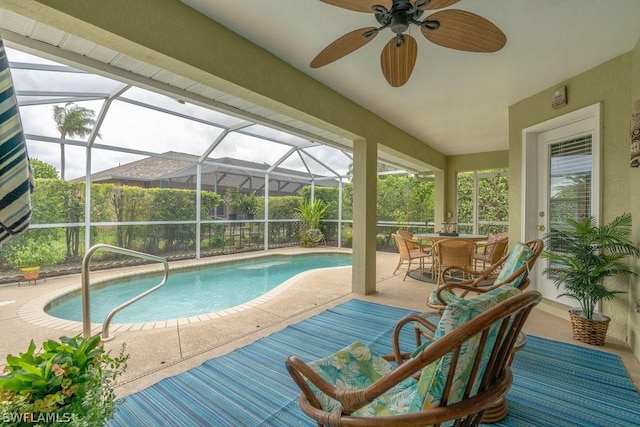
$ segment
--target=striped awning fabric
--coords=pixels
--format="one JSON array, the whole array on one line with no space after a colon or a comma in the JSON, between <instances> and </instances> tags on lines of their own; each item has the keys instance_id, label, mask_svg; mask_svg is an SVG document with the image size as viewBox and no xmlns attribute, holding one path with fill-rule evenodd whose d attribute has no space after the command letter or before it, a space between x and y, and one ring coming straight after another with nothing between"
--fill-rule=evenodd
<instances>
[{"instance_id":1,"label":"striped awning fabric","mask_svg":"<svg viewBox=\"0 0 640 427\"><path fill-rule=\"evenodd\" d=\"M16 98L5 49L0 34L0 245L4 244L9 238L22 232L28 228L31 217L30 194L34 190L34 185Z\"/></svg>"}]
</instances>

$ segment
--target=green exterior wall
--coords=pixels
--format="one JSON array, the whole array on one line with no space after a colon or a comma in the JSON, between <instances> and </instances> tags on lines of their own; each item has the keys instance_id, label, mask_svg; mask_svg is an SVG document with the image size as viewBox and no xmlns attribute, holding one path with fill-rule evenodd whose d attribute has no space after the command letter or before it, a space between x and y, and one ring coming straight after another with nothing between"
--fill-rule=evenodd
<instances>
[{"instance_id":1,"label":"green exterior wall","mask_svg":"<svg viewBox=\"0 0 640 427\"><path fill-rule=\"evenodd\" d=\"M629 344L635 355L640 359L640 315L639 311L640 303L640 278L631 279L629 298L628 337ZM635 242L640 242L640 168L629 168L629 178L630 194L629 209L633 216L634 220L632 237ZM631 101L640 100L640 42L639 40L632 52L631 65ZM640 275L640 258L634 261L634 271Z\"/></svg>"},{"instance_id":2,"label":"green exterior wall","mask_svg":"<svg viewBox=\"0 0 640 427\"><path fill-rule=\"evenodd\" d=\"M640 213L637 191L631 191L631 182L640 182L638 172L629 168L631 95L632 81L635 81L636 91L640 91L640 81L638 77L638 46L634 51L620 56L512 105L509 109L509 159L510 189L515 190L510 192L510 220L509 227L512 239L518 239L522 224L521 202L523 194L515 189L522 189L522 130L528 127L599 102L602 106L601 173L601 221L606 222L625 212L632 212L637 242ZM601 311L612 318L608 332L618 338L627 339L638 334L639 322L637 316L629 315L634 308L633 298L639 283L635 278L630 280L620 279L609 283L613 288L629 292L619 295L612 301L603 303ZM551 107L552 92L555 88L564 84L567 88L568 105L557 109ZM640 355L640 349L637 345L634 349L636 355ZM632 65L635 61L635 72L632 76Z\"/></svg>"}]
</instances>

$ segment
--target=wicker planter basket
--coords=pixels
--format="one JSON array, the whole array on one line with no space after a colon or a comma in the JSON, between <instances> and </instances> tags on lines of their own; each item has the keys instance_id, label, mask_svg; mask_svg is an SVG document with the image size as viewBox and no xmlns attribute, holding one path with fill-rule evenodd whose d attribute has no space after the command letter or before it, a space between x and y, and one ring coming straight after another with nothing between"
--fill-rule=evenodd
<instances>
[{"instance_id":1,"label":"wicker planter basket","mask_svg":"<svg viewBox=\"0 0 640 427\"><path fill-rule=\"evenodd\" d=\"M569 311L573 332L573 338L582 342L589 344L602 346L605 342L606 334L610 320L610 318L601 314L594 313L594 317L599 317L592 319L587 319L582 316L582 310L576 309Z\"/></svg>"}]
</instances>

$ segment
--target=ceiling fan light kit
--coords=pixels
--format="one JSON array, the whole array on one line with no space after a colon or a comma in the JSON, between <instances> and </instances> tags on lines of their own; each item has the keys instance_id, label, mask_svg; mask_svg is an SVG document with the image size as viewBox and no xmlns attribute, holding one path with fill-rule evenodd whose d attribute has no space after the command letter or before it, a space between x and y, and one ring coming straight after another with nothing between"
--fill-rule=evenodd
<instances>
[{"instance_id":1,"label":"ceiling fan light kit","mask_svg":"<svg viewBox=\"0 0 640 427\"><path fill-rule=\"evenodd\" d=\"M498 27L484 18L470 12L454 9L443 10L430 14L423 21L419 20L426 11L448 7L458 2L458 0L320 0L326 3L349 10L374 14L380 26L362 28L348 33L337 39L322 50L310 63L311 68L318 68L331 63L353 52L371 41L382 30L389 28L395 35L384 47L381 56L381 66L384 77L391 86L396 87L404 85L411 76L417 57L417 41L411 36L405 33L412 24L418 26L425 38L435 44L452 49L470 52L496 52L506 45L506 36Z\"/></svg>"}]
</instances>

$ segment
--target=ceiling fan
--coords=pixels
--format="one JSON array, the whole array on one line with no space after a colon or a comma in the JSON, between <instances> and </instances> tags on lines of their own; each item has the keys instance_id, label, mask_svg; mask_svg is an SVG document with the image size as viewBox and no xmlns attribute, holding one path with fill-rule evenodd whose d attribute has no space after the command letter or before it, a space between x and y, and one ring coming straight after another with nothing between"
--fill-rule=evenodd
<instances>
[{"instance_id":1,"label":"ceiling fan","mask_svg":"<svg viewBox=\"0 0 640 427\"><path fill-rule=\"evenodd\" d=\"M326 3L353 11L373 13L381 27L365 27L348 33L337 39L321 51L310 63L311 68L319 68L335 61L358 49L373 40L377 34L388 27L395 35L384 47L381 56L381 69L390 86L397 87L404 85L408 80L414 68L417 56L417 41L410 35L404 33L409 29L411 24L418 26L425 37L432 42L441 46L453 49L472 52L494 52L500 50L506 43L506 36L498 27L486 19L470 12L456 9L447 9L430 14L423 21L419 20L426 11L448 7L460 0L320 0Z\"/></svg>"}]
</instances>

